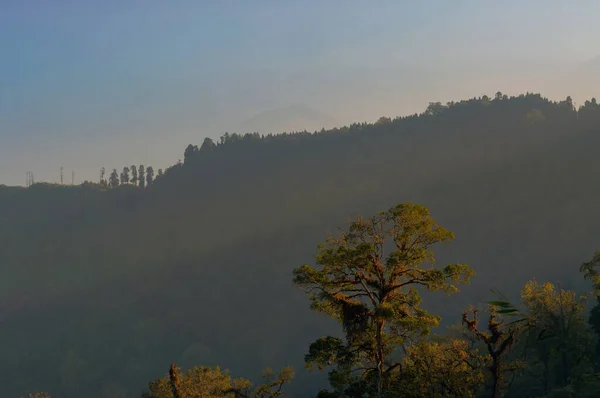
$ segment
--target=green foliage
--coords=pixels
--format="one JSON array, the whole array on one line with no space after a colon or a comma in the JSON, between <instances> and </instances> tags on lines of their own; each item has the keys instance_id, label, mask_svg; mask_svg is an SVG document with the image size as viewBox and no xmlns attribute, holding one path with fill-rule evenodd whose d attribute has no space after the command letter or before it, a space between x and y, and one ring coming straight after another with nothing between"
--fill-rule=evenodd
<instances>
[{"instance_id":1,"label":"green foliage","mask_svg":"<svg viewBox=\"0 0 600 398\"><path fill-rule=\"evenodd\" d=\"M139 187L143 189L146 185L146 180L145 175L146 170L144 166L142 165L140 165L138 169L138 181Z\"/></svg>"},{"instance_id":2,"label":"green foliage","mask_svg":"<svg viewBox=\"0 0 600 398\"><path fill-rule=\"evenodd\" d=\"M520 316L518 315L524 316L520 312L505 296L498 292L494 288L490 291L504 299L506 301L502 301L496 300L488 301L487 304L495 309L495 313L504 315L505 316Z\"/></svg>"},{"instance_id":3,"label":"green foliage","mask_svg":"<svg viewBox=\"0 0 600 398\"><path fill-rule=\"evenodd\" d=\"M492 398L500 398L502 394L509 387L508 377L515 374L524 367L524 363L518 360L509 360L508 355L522 332L529 327L529 322L526 318L514 322L506 323L503 314L500 313L499 307L493 305L489 305L487 310L488 314L487 324L485 328L481 328L477 309L472 308L464 312L462 318L462 323L475 339L483 343L488 352L488 360L486 365L491 381L490 390ZM511 304L502 302L507 307L512 308ZM514 313L511 310L509 314Z\"/></svg>"},{"instance_id":4,"label":"green foliage","mask_svg":"<svg viewBox=\"0 0 600 398\"><path fill-rule=\"evenodd\" d=\"M530 360L531 364L535 366L536 362L542 364L541 373L536 377L541 383L541 390L546 394L552 389L558 387L566 387L583 374L593 371L592 365L594 348L593 338L585 322L584 313L587 297L578 295L574 292L556 288L551 282L539 284L535 281L529 281L522 290L521 295L523 305L526 309L526 315L532 325L529 347L527 348L533 356Z\"/></svg>"},{"instance_id":5,"label":"green foliage","mask_svg":"<svg viewBox=\"0 0 600 398\"><path fill-rule=\"evenodd\" d=\"M131 174L131 182L133 185L137 185L138 183L138 170L136 166L134 165L133 164L130 168Z\"/></svg>"},{"instance_id":6,"label":"green foliage","mask_svg":"<svg viewBox=\"0 0 600 398\"><path fill-rule=\"evenodd\" d=\"M142 398L194 398L199 397L206 398L227 396L245 398L272 398L283 394L283 387L291 382L294 377L294 370L290 367L285 367L277 374L270 368L265 369L262 375L263 383L254 387L249 380L242 378L233 379L227 370L223 371L218 367L213 368L202 366L193 367L184 374L181 369L172 364L169 375L149 383L148 391L142 394Z\"/></svg>"},{"instance_id":7,"label":"green foliage","mask_svg":"<svg viewBox=\"0 0 600 398\"><path fill-rule=\"evenodd\" d=\"M393 382L389 392L385 396L393 397L412 398L429 397L434 398L451 397L474 398L481 389L484 382L484 369L487 361L485 356L480 355L478 351L471 346L470 341L451 339L443 342L430 342L426 341L407 348L407 353L402 365L402 374Z\"/></svg>"},{"instance_id":8,"label":"green foliage","mask_svg":"<svg viewBox=\"0 0 600 398\"><path fill-rule=\"evenodd\" d=\"M565 387L554 389L547 395L543 397L547 398L596 398L600 389L600 373L589 373L576 380L571 384Z\"/></svg>"},{"instance_id":9,"label":"green foliage","mask_svg":"<svg viewBox=\"0 0 600 398\"><path fill-rule=\"evenodd\" d=\"M104 167L102 167L100 171L100 185L102 186L106 186L107 184L106 185L105 175L106 171Z\"/></svg>"},{"instance_id":10,"label":"green foliage","mask_svg":"<svg viewBox=\"0 0 600 398\"><path fill-rule=\"evenodd\" d=\"M295 376L294 370L289 366L281 369L279 373L276 373L270 368L265 369L262 374L263 382L254 388L249 395L247 392L246 395L258 398L271 398L276 396L280 396L284 394L283 389L285 385L290 383Z\"/></svg>"},{"instance_id":11,"label":"green foliage","mask_svg":"<svg viewBox=\"0 0 600 398\"><path fill-rule=\"evenodd\" d=\"M596 305L591 309L589 318L588 322L590 325L592 329L597 336L600 336L600 296L596 296Z\"/></svg>"},{"instance_id":12,"label":"green foliage","mask_svg":"<svg viewBox=\"0 0 600 398\"><path fill-rule=\"evenodd\" d=\"M129 184L130 180L130 178L129 174L130 170L128 167L124 167L120 177L121 184Z\"/></svg>"},{"instance_id":13,"label":"green foliage","mask_svg":"<svg viewBox=\"0 0 600 398\"><path fill-rule=\"evenodd\" d=\"M527 113L525 117L528 124L535 125L539 125L545 122L546 118L544 114L541 110L537 109L533 109Z\"/></svg>"},{"instance_id":14,"label":"green foliage","mask_svg":"<svg viewBox=\"0 0 600 398\"><path fill-rule=\"evenodd\" d=\"M442 290L449 293L457 293L457 283L468 283L474 272L466 265L452 264L442 268L427 266L433 264L434 256L430 246L453 239L453 234L436 223L424 206L407 203L399 205L368 219L359 218L349 225L348 231L328 239L325 245L320 245L316 256L317 268L306 265L294 270L294 283L309 294L313 309L331 316L342 324L345 333L346 341L329 337L320 339L313 343L306 358L308 366L314 365L320 368L334 364L338 366L330 375L331 384L335 389L376 376L378 393L387 384L392 371L400 366L400 361L390 359L397 349L409 341L427 336L431 328L438 325L439 318L430 314L420 307L421 298L416 286L432 291Z\"/></svg>"},{"instance_id":15,"label":"green foliage","mask_svg":"<svg viewBox=\"0 0 600 398\"><path fill-rule=\"evenodd\" d=\"M597 397L600 390L600 373L591 373L580 376L581 377L574 381L573 385L574 397L581 398L593 398Z\"/></svg>"},{"instance_id":16,"label":"green foliage","mask_svg":"<svg viewBox=\"0 0 600 398\"><path fill-rule=\"evenodd\" d=\"M184 152L184 164L189 164L189 162L193 159L195 154L198 150L199 149L195 146L191 144L189 144L186 148Z\"/></svg>"},{"instance_id":17,"label":"green foliage","mask_svg":"<svg viewBox=\"0 0 600 398\"><path fill-rule=\"evenodd\" d=\"M154 179L154 170L152 166L148 166L146 170L146 185L149 186L153 183Z\"/></svg>"},{"instance_id":18,"label":"green foliage","mask_svg":"<svg viewBox=\"0 0 600 398\"><path fill-rule=\"evenodd\" d=\"M600 266L600 250L595 252L591 260L587 262L582 263L580 267L580 272L584 272L584 278L591 281L595 290L596 290L596 295L600 297L600 273L597 271Z\"/></svg>"},{"instance_id":19,"label":"green foliage","mask_svg":"<svg viewBox=\"0 0 600 398\"><path fill-rule=\"evenodd\" d=\"M119 187L119 176L116 169L113 169L113 170L109 178L109 186L112 188L116 188L118 185Z\"/></svg>"},{"instance_id":20,"label":"green foliage","mask_svg":"<svg viewBox=\"0 0 600 398\"><path fill-rule=\"evenodd\" d=\"M199 366L188 369L184 374L180 368L175 368L176 375L180 381L180 390L181 398L194 397L219 397L224 396L226 391L239 386L246 386L250 383L245 379L232 379L227 370L223 371L218 367L213 368L202 366ZM173 392L171 382L168 375L149 383L148 391L141 396L144 398L173 398Z\"/></svg>"},{"instance_id":21,"label":"green foliage","mask_svg":"<svg viewBox=\"0 0 600 398\"><path fill-rule=\"evenodd\" d=\"M217 147L213 140L207 137L206 137L203 142L199 150L201 152L207 153L214 150Z\"/></svg>"}]
</instances>

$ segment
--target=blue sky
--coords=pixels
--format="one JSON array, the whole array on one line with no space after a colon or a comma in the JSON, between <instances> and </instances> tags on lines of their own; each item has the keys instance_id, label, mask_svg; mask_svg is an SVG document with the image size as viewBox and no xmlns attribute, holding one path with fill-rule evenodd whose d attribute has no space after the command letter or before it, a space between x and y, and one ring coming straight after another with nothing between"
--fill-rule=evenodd
<instances>
[{"instance_id":1,"label":"blue sky","mask_svg":"<svg viewBox=\"0 0 600 398\"><path fill-rule=\"evenodd\" d=\"M200 143L205 136L217 137L226 131L240 130L245 120L264 111L301 102L345 124L356 121L372 121L383 115L394 116L422 110L429 101L445 101L502 91L511 94L534 90L556 99L571 95L578 101L600 94L600 78L589 69L580 73L580 65L599 57L600 1L569 2L550 0L507 1L455 0L393 1L233 0L171 1L0 0L0 184L23 184L26 170L33 170L38 180L57 181L60 166L76 171L77 180L96 179L100 167L119 169L128 164L151 164L158 168L175 163L188 143Z\"/></svg>"}]
</instances>

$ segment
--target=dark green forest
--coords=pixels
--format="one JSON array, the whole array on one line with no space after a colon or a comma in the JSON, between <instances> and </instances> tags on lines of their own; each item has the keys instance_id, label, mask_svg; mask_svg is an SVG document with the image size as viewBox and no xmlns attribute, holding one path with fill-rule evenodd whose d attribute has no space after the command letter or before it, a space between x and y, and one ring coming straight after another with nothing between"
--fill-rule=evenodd
<instances>
[{"instance_id":1,"label":"dark green forest","mask_svg":"<svg viewBox=\"0 0 600 398\"><path fill-rule=\"evenodd\" d=\"M420 114L320 131L270 135L225 133L217 143L207 138L185 148L181 160L163 171L148 165L105 165L97 180L74 186L33 182L26 187L0 186L0 324L2 397L24 397L45 390L50 396L69 398L192 397L201 396L270 397L283 394L294 397L593 397L600 391L600 283L597 274L600 244L600 106L594 98L576 109L570 98L556 103L535 93L511 97L499 93L458 102L432 103Z\"/></svg>"}]
</instances>

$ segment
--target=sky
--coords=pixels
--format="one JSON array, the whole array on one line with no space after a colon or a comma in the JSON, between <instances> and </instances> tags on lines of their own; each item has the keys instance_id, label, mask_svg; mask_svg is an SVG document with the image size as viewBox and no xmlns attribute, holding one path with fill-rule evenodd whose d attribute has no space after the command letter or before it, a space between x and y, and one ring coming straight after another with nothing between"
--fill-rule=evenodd
<instances>
[{"instance_id":1,"label":"sky","mask_svg":"<svg viewBox=\"0 0 600 398\"><path fill-rule=\"evenodd\" d=\"M600 4L597 0L559 1L553 0L503 1L461 0L369 1L347 0L170 0L52 0L0 0L0 184L24 185L27 171L33 171L37 181L57 182L62 165L69 180L73 169L77 181L98 180L100 167L122 169L124 165L141 164L164 168L176 163L189 143L200 144L205 137L217 138L225 132L244 131L245 122L267 112L299 104L326 115L339 124L376 120L379 116L398 116L422 111L430 101L459 100L485 94L539 92L555 100L571 95L578 104L600 93L600 45ZM309 126L291 126L300 130Z\"/></svg>"}]
</instances>

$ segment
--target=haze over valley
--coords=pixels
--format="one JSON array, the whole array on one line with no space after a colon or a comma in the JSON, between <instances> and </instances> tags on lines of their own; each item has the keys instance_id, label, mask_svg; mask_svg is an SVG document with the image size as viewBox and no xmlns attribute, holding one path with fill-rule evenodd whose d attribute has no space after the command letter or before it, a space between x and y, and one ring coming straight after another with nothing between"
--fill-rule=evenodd
<instances>
[{"instance_id":1,"label":"haze over valley","mask_svg":"<svg viewBox=\"0 0 600 398\"><path fill-rule=\"evenodd\" d=\"M600 146L600 58L596 43L600 5L583 1L576 6L553 1L484 3L474 1L406 3L269 2L135 3L76 3L61 1L30 6L12 0L0 7L0 45L4 50L0 98L0 397L155 398L239 397L518 398L595 397L600 389L600 166L597 153Z\"/></svg>"}]
</instances>

